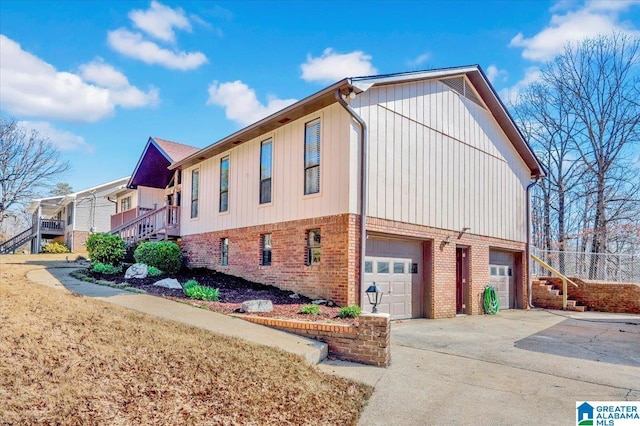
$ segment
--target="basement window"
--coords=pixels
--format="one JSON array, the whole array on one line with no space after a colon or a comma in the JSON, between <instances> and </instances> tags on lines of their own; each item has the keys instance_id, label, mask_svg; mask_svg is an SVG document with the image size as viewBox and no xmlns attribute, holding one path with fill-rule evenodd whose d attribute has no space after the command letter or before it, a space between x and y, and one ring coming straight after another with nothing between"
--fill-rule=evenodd
<instances>
[{"instance_id":1,"label":"basement window","mask_svg":"<svg viewBox=\"0 0 640 426\"><path fill-rule=\"evenodd\" d=\"M220 242L221 250L221 260L220 262L221 266L228 266L228 260L229 242L228 238L222 238Z\"/></svg>"},{"instance_id":2,"label":"basement window","mask_svg":"<svg viewBox=\"0 0 640 426\"><path fill-rule=\"evenodd\" d=\"M307 239L306 262L307 265L316 265L320 264L321 256L321 235L319 229L315 229L307 231Z\"/></svg>"},{"instance_id":3,"label":"basement window","mask_svg":"<svg viewBox=\"0 0 640 426\"><path fill-rule=\"evenodd\" d=\"M270 266L272 259L272 234L263 234L261 237L261 266Z\"/></svg>"}]
</instances>

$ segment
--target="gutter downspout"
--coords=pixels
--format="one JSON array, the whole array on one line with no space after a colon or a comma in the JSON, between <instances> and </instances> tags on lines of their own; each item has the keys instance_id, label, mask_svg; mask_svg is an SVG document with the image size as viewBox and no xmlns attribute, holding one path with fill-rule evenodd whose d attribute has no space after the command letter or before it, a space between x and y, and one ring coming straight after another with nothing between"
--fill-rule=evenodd
<instances>
[{"instance_id":1,"label":"gutter downspout","mask_svg":"<svg viewBox=\"0 0 640 426\"><path fill-rule=\"evenodd\" d=\"M360 129L360 148L361 153L360 158L361 169L360 178L360 203L361 207L360 212L360 252L359 281L359 286L357 294L358 299L360 298L364 284L364 269L366 246L366 216L367 194L367 154L366 131L366 123L350 106L341 96L340 89L335 89L335 98L352 117L358 122Z\"/></svg>"},{"instance_id":2,"label":"gutter downspout","mask_svg":"<svg viewBox=\"0 0 640 426\"><path fill-rule=\"evenodd\" d=\"M533 186L537 184L541 176L534 176L534 180L526 188L526 227L527 231L526 236L526 257L527 271L528 293L528 303L530 308L536 308L532 303L532 287L530 261L531 261L530 257L531 255L530 251L531 231L531 199L530 192Z\"/></svg>"}]
</instances>

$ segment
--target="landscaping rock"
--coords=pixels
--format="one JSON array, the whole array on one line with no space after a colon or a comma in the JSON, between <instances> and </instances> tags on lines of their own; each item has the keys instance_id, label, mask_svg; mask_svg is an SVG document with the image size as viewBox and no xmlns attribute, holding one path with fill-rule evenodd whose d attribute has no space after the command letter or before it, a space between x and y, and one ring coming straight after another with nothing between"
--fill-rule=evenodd
<instances>
[{"instance_id":1,"label":"landscaping rock","mask_svg":"<svg viewBox=\"0 0 640 426\"><path fill-rule=\"evenodd\" d=\"M301 297L296 293L292 293L294 294L289 295L290 298L294 299L298 299Z\"/></svg>"},{"instance_id":2,"label":"landscaping rock","mask_svg":"<svg viewBox=\"0 0 640 426\"><path fill-rule=\"evenodd\" d=\"M328 301L323 299L317 299L319 300L314 300L313 299L312 304L319 305L327 305Z\"/></svg>"},{"instance_id":3,"label":"landscaping rock","mask_svg":"<svg viewBox=\"0 0 640 426\"><path fill-rule=\"evenodd\" d=\"M180 289L181 291L182 287L181 284L176 279L172 278L166 278L161 280L154 283L153 285L156 286L172 289Z\"/></svg>"},{"instance_id":4,"label":"landscaping rock","mask_svg":"<svg viewBox=\"0 0 640 426\"><path fill-rule=\"evenodd\" d=\"M271 300L251 300L242 302L241 310L248 313L255 312L269 312L273 311L273 305Z\"/></svg>"},{"instance_id":5,"label":"landscaping rock","mask_svg":"<svg viewBox=\"0 0 640 426\"><path fill-rule=\"evenodd\" d=\"M129 267L126 271L125 275L125 279L136 278L146 278L148 273L147 266L147 265L140 263L136 263Z\"/></svg>"}]
</instances>

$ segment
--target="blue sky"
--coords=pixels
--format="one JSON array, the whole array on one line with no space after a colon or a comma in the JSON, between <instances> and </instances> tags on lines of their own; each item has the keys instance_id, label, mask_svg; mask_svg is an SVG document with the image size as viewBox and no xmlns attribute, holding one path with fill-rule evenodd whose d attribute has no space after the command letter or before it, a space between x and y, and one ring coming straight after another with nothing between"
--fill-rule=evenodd
<instances>
[{"instance_id":1,"label":"blue sky","mask_svg":"<svg viewBox=\"0 0 640 426\"><path fill-rule=\"evenodd\" d=\"M256 1L51 1L3 0L0 5L0 110L4 117L13 117L51 139L72 164L72 171L61 179L78 190L131 174L149 136L155 136L199 147L206 146L251 123L342 78L352 76L478 64L485 70L499 93L505 98L514 96L520 88L537 78L536 69L559 52L565 42L615 30L640 35L640 0L558 1L432 1L386 2L366 1L278 2Z\"/></svg>"}]
</instances>

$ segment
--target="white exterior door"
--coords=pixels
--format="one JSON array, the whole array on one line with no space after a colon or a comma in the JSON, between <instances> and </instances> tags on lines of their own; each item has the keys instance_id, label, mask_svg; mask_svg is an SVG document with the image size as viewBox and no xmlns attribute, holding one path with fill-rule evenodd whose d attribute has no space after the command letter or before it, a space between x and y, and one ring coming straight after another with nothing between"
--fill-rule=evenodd
<instances>
[{"instance_id":1,"label":"white exterior door","mask_svg":"<svg viewBox=\"0 0 640 426\"><path fill-rule=\"evenodd\" d=\"M510 308L511 292L510 275L509 277L510 270L510 266L498 265L490 265L490 285L496 289L496 293L499 299L500 306L500 310L508 309Z\"/></svg>"},{"instance_id":2,"label":"white exterior door","mask_svg":"<svg viewBox=\"0 0 640 426\"><path fill-rule=\"evenodd\" d=\"M404 319L422 316L422 292L423 262L422 243L418 241L399 240L371 237L367 241L367 249L365 259L365 284L361 296L361 306L365 312L371 312L372 307L365 292L368 287L374 283L383 291L382 303L377 307L379 312L389 313L392 319Z\"/></svg>"}]
</instances>

